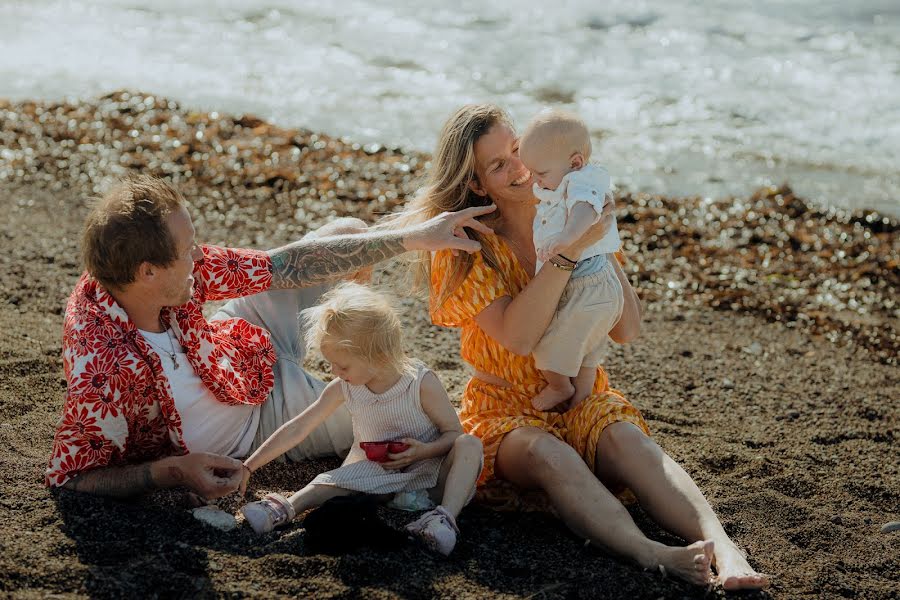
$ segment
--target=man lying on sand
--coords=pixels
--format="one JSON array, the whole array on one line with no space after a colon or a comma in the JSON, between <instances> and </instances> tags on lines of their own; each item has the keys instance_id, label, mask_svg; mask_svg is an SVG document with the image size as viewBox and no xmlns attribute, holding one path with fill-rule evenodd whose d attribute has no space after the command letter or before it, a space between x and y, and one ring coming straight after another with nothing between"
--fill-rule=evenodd
<instances>
[{"instance_id":1,"label":"man lying on sand","mask_svg":"<svg viewBox=\"0 0 900 600\"><path fill-rule=\"evenodd\" d=\"M420 225L395 230L365 231L365 224L355 219L340 220L299 241L270 251L223 248L197 244L191 219L180 192L163 180L142 176L121 181L95 204L86 221L82 241L83 273L67 303L62 351L68 390L45 477L46 485L101 495L124 497L181 485L205 498L217 498L237 490L242 478L242 463L234 457L247 455L279 427L313 403L324 385L304 372L297 312L314 304L329 282L363 271L373 264L408 251L480 250L480 243L455 235L465 226L485 233L491 231L474 218L492 212L494 207L481 207L435 217ZM344 413L327 422L320 435L287 454L294 459L346 451L352 440L349 417ZM205 301L231 300L208 321L201 312Z\"/></svg>"}]
</instances>

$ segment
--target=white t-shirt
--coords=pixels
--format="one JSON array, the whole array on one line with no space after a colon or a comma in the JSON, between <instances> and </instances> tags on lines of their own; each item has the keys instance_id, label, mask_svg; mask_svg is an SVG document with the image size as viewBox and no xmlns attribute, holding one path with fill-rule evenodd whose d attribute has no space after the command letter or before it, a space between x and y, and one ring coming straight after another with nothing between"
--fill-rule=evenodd
<instances>
[{"instance_id":1,"label":"white t-shirt","mask_svg":"<svg viewBox=\"0 0 900 600\"><path fill-rule=\"evenodd\" d=\"M588 202L594 209L598 220L606 202L605 196L610 187L610 176L605 168L588 164L579 170L570 173L565 176L556 190L545 190L535 184L533 190L535 196L540 200L533 225L533 239L536 249L540 249L548 239L564 230L570 212L577 202ZM602 254L612 253L619 250L621 243L615 220L602 239L585 250L581 256L581 260ZM538 261L535 272L539 271L543 263Z\"/></svg>"},{"instance_id":2,"label":"white t-shirt","mask_svg":"<svg viewBox=\"0 0 900 600\"><path fill-rule=\"evenodd\" d=\"M190 452L207 452L234 457L243 457L249 455L259 422L261 405L230 405L218 401L195 372L181 346L168 332L156 333L139 330L151 348L159 357L170 386L176 409L181 417L183 439ZM179 366L175 368L170 354L173 350Z\"/></svg>"}]
</instances>

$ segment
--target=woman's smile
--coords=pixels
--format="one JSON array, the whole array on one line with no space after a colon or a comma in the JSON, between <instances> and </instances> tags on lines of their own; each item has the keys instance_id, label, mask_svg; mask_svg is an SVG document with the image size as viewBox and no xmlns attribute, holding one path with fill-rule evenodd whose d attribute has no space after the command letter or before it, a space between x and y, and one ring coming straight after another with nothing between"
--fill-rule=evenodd
<instances>
[{"instance_id":1,"label":"woman's smile","mask_svg":"<svg viewBox=\"0 0 900 600\"><path fill-rule=\"evenodd\" d=\"M521 186L527 183L530 183L532 179L532 173L526 169L523 174L516 179L512 181L510 185L516 187Z\"/></svg>"}]
</instances>

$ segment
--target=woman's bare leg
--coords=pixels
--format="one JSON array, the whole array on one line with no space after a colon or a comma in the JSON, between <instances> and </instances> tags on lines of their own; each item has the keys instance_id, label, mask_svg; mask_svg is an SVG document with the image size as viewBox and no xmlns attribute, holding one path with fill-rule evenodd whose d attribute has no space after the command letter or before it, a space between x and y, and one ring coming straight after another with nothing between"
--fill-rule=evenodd
<instances>
[{"instance_id":1,"label":"woman's bare leg","mask_svg":"<svg viewBox=\"0 0 900 600\"><path fill-rule=\"evenodd\" d=\"M545 491L565 523L572 531L596 544L637 561L642 567L655 569L662 565L666 572L698 585L707 585L712 575L710 568L714 543L710 541L699 541L686 547L670 547L647 538L636 526L627 510L598 480L574 449L546 432L532 427L523 427L507 434L500 445L496 460L497 475L523 488L539 488Z\"/></svg>"},{"instance_id":2,"label":"woman's bare leg","mask_svg":"<svg viewBox=\"0 0 900 600\"><path fill-rule=\"evenodd\" d=\"M727 535L711 507L690 476L650 438L634 425L625 421L609 425L601 434L595 459L595 471L602 480L623 484L633 491L644 508L662 526L690 542L697 540L711 540L715 542L714 563L720 581L727 590L763 588L768 584L768 578L756 572L747 562L744 554Z\"/></svg>"},{"instance_id":3,"label":"woman's bare leg","mask_svg":"<svg viewBox=\"0 0 900 600\"><path fill-rule=\"evenodd\" d=\"M483 449L480 439L472 435L463 434L456 439L452 448L442 464L436 488L439 492L437 496L441 505L456 518L469 499L479 475L483 456Z\"/></svg>"}]
</instances>

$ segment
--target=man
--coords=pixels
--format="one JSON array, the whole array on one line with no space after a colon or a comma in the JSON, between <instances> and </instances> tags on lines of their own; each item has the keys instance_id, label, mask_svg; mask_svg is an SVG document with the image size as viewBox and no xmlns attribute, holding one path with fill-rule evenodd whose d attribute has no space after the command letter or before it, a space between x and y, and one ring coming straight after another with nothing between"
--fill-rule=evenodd
<instances>
[{"instance_id":1,"label":"man","mask_svg":"<svg viewBox=\"0 0 900 600\"><path fill-rule=\"evenodd\" d=\"M45 478L47 485L96 494L123 497L181 485L206 498L218 498L236 490L241 480L242 463L233 457L244 456L271 433L314 401L323 385L302 370L303 349L296 312L313 304L327 282L363 271L378 262L412 250L479 250L479 244L465 236L464 227L490 232L475 218L494 210L490 207L443 214L415 227L367 232L361 220L323 227L317 235L268 252L199 245L182 195L164 180L141 176L123 181L100 199L87 218L82 241L82 257L86 268L67 304L62 350L68 389ZM339 417L325 426L319 438L290 456L295 459L346 450L352 439L348 417ZM202 313L205 301L230 300L210 321Z\"/></svg>"}]
</instances>

